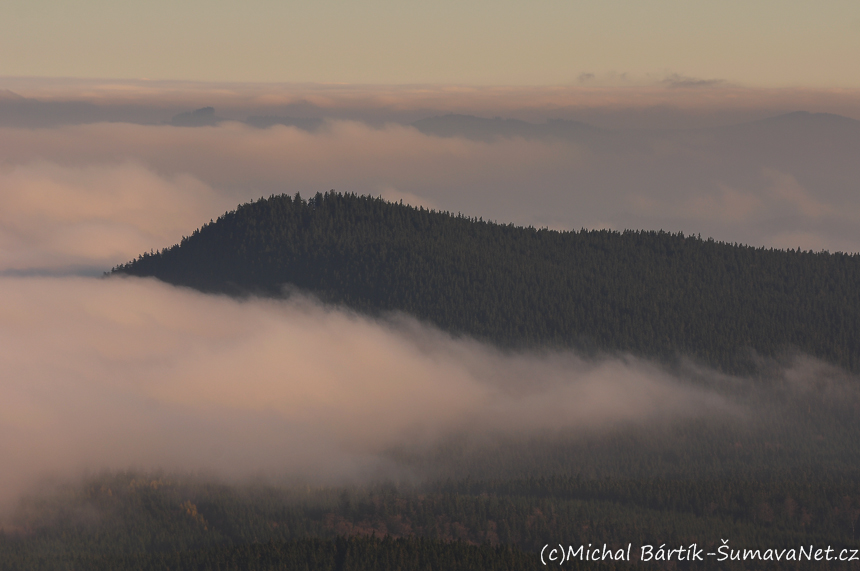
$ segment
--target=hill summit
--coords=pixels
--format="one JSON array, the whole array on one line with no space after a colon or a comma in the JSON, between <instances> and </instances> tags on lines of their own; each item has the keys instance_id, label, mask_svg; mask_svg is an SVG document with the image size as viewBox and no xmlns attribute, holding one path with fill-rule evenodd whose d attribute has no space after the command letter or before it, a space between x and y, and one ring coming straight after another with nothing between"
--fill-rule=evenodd
<instances>
[{"instance_id":1,"label":"hill summit","mask_svg":"<svg viewBox=\"0 0 860 571\"><path fill-rule=\"evenodd\" d=\"M672 360L683 354L728 372L751 371L754 356L779 357L796 350L855 371L860 369L860 256L837 253L763 249L659 231L556 231L501 224L334 191L307 199L281 195L243 205L185 237L181 243L114 268L111 273L153 277L208 292L281 296L286 285L306 290L327 303L341 304L368 314L402 310L454 334L467 334L506 348L571 347L590 352L621 351L651 358Z\"/></svg>"}]
</instances>

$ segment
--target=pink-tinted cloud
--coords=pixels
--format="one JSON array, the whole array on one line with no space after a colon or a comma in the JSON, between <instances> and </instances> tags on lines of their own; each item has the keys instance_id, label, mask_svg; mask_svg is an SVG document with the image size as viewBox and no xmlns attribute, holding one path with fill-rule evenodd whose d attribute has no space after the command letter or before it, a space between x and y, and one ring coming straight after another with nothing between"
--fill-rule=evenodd
<instances>
[{"instance_id":1,"label":"pink-tinted cloud","mask_svg":"<svg viewBox=\"0 0 860 571\"><path fill-rule=\"evenodd\" d=\"M0 369L0 457L0 502L7 503L45 474L66 477L85 470L140 468L212 472L228 478L286 475L340 481L392 468L385 455L389 449L430 445L461 431L478 438L499 434L527 435L616 426L738 412L721 397L677 380L653 366L631 359L589 363L568 353L508 354L470 340L458 340L402 317L380 322L298 298L286 301L252 299L240 301L221 296L210 296L149 280L129 278L0 278Z\"/></svg>"},{"instance_id":2,"label":"pink-tinted cloud","mask_svg":"<svg viewBox=\"0 0 860 571\"><path fill-rule=\"evenodd\" d=\"M57 256L46 264L56 265L75 250L61 247L62 243L92 244L90 262L79 248L75 263L116 264L147 250L169 246L204 223L236 205L264 195L300 192L305 195L332 190L374 195L505 222L563 229L596 228L677 230L764 247L785 244L774 236L811 237L794 248L860 251L855 229L860 217L855 181L860 174L853 150L860 147L860 130L850 121L807 116L737 128L685 132L651 133L599 131L572 138L512 136L483 140L427 135L412 127L392 124L378 128L351 121L331 121L312 133L283 125L261 130L230 121L215 127L189 128L106 123L42 129L0 129L0 150L5 224L0 233L7 245L2 257L5 268L18 267L27 248L55 249ZM81 205L104 201L90 216L81 207L60 213L50 192ZM138 213L131 218L124 203L133 200ZM115 256L105 251L104 242L116 243ZM38 200L44 201L45 212L39 213Z\"/></svg>"},{"instance_id":3,"label":"pink-tinted cloud","mask_svg":"<svg viewBox=\"0 0 860 571\"><path fill-rule=\"evenodd\" d=\"M9 167L0 172L0 271L10 272L78 270L100 272L123 260L133 258L159 244L176 242L207 217L217 216L233 203L187 173L163 178L134 162L105 165L60 166L56 163L34 162Z\"/></svg>"}]
</instances>

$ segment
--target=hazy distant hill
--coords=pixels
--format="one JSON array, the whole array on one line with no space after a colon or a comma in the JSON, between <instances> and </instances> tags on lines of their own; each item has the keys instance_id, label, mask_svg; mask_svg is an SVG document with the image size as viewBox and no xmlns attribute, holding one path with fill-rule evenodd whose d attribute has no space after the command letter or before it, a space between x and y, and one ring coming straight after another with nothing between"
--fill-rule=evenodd
<instances>
[{"instance_id":1,"label":"hazy distant hill","mask_svg":"<svg viewBox=\"0 0 860 571\"><path fill-rule=\"evenodd\" d=\"M323 120L318 118L299 118L268 115L264 116L250 116L244 122L248 125L258 128L268 128L276 125L293 126L306 131L314 131L322 125ZM227 119L217 116L213 107L205 107L196 110L177 114L169 122L172 126L195 127L216 126Z\"/></svg>"},{"instance_id":2,"label":"hazy distant hill","mask_svg":"<svg viewBox=\"0 0 860 571\"><path fill-rule=\"evenodd\" d=\"M709 134L721 139L739 137L760 137L769 144L812 140L819 144L829 139L835 139L842 145L847 141L857 141L860 136L860 121L835 114L798 111L761 120L726 126L697 129L602 129L580 121L556 119L540 123L497 117L490 119L470 115L452 114L431 117L416 121L412 125L423 133L443 137L461 137L474 140L489 141L504 137L541 138L552 137L587 141L600 136L625 138L631 135L641 139L678 135L683 136Z\"/></svg>"},{"instance_id":3,"label":"hazy distant hill","mask_svg":"<svg viewBox=\"0 0 860 571\"><path fill-rule=\"evenodd\" d=\"M245 123L258 128L268 128L276 125L291 126L307 131L315 131L323 124L323 120L319 118L303 118L265 115L267 116L251 116L246 119Z\"/></svg>"},{"instance_id":4,"label":"hazy distant hill","mask_svg":"<svg viewBox=\"0 0 860 571\"><path fill-rule=\"evenodd\" d=\"M308 200L279 196L247 204L194 232L178 245L115 268L113 272L152 277L206 291L279 295L287 283L313 292L326 302L342 303L364 312L401 310L455 333L465 333L505 346L571 346L589 350L617 350L670 359L682 353L727 370L740 371L749 367L749 348L760 355L776 357L795 349L856 370L860 363L860 256L853 255L757 249L661 232L630 231L622 233L603 231L560 232L498 224L389 203L379 199L329 193Z\"/></svg>"},{"instance_id":5,"label":"hazy distant hill","mask_svg":"<svg viewBox=\"0 0 860 571\"><path fill-rule=\"evenodd\" d=\"M216 115L213 107L205 107L192 111L179 113L170 120L170 124L174 126L191 127L215 126L224 120Z\"/></svg>"},{"instance_id":6,"label":"hazy distant hill","mask_svg":"<svg viewBox=\"0 0 860 571\"><path fill-rule=\"evenodd\" d=\"M547 137L574 139L587 135L595 135L603 131L583 122L564 120L552 120L539 124L513 119L503 119L498 117L489 119L466 115L448 114L448 115L426 118L413 123L414 127L425 134L443 137L463 137L469 139L489 142L504 137L542 138Z\"/></svg>"},{"instance_id":7,"label":"hazy distant hill","mask_svg":"<svg viewBox=\"0 0 860 571\"><path fill-rule=\"evenodd\" d=\"M705 147L721 156L742 153L758 164L776 162L796 166L799 158L805 164L811 163L813 158L824 160L849 155L853 160L860 145L860 121L834 114L799 111L761 120L726 126L696 129L602 129L579 121L551 120L538 124L515 119L489 118L452 114L427 118L413 123L414 127L425 134L442 137L458 137L489 142L502 138L544 139L548 138L565 139L588 145L600 143L603 148L618 149L633 143L640 144L668 140L697 147Z\"/></svg>"},{"instance_id":8,"label":"hazy distant hill","mask_svg":"<svg viewBox=\"0 0 860 571\"><path fill-rule=\"evenodd\" d=\"M61 125L119 121L146 124L154 123L159 112L132 105L106 105L102 106L86 101L45 101L24 97L7 89L0 90L0 127L27 128L40 128L53 127Z\"/></svg>"},{"instance_id":9,"label":"hazy distant hill","mask_svg":"<svg viewBox=\"0 0 860 571\"><path fill-rule=\"evenodd\" d=\"M852 132L857 133L860 129L860 121L839 115L828 113L813 113L805 111L795 111L761 120L723 128L727 130L745 130L768 129L813 129L824 128L833 129L844 132Z\"/></svg>"}]
</instances>

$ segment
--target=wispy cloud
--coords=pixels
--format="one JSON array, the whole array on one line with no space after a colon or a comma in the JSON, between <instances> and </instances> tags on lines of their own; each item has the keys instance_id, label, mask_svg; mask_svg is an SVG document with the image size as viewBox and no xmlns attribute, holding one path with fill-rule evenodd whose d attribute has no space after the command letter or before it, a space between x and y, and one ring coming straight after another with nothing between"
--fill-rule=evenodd
<instances>
[{"instance_id":1,"label":"wispy cloud","mask_svg":"<svg viewBox=\"0 0 860 571\"><path fill-rule=\"evenodd\" d=\"M202 221L218 215L234 204L191 175L180 174L162 177L136 163L128 162L106 165L61 166L57 164L37 161L4 169L0 174L0 271L6 274L73 273L99 273L123 260L130 259L161 244L174 243L200 225Z\"/></svg>"},{"instance_id":2,"label":"wispy cloud","mask_svg":"<svg viewBox=\"0 0 860 571\"><path fill-rule=\"evenodd\" d=\"M231 479L262 474L302 476L342 481L386 468L385 452L391 449L429 445L464 431L476 438L497 434L533 435L563 431L600 428L739 412L721 396L685 383L651 365L631 359L590 362L568 353L507 354L473 341L456 339L403 317L377 321L294 297L287 301L253 299L242 301L175 288L152 280L69 278L1 278L0 343L0 427L0 501L8 502L41 475L71 476L83 470L139 468L190 471L207 470Z\"/></svg>"}]
</instances>

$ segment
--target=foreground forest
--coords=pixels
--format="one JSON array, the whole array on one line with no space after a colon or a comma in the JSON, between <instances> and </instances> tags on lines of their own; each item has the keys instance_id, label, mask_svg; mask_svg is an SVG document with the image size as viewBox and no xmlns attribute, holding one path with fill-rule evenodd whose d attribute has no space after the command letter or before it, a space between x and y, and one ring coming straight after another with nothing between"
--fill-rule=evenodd
<instances>
[{"instance_id":1,"label":"foreground forest","mask_svg":"<svg viewBox=\"0 0 860 571\"><path fill-rule=\"evenodd\" d=\"M620 569L653 568L638 561L641 545L698 546L714 551L727 538L732 549L796 549L811 546L840 550L860 547L853 528L860 510L860 480L857 473L828 478L758 479L585 479L573 476L503 480L463 480L413 486L376 485L360 487L322 488L257 485L234 486L165 475L118 474L95 477L23 504L16 524L0 535L0 569L22 571L33 569L175 570L198 569L508 570L541 568L539 555L544 545L608 545L614 550L634 544L633 562L614 562ZM680 568L724 569L777 568L845 568L847 563L737 561L717 564L713 559ZM594 561L570 561L565 568L606 569Z\"/></svg>"},{"instance_id":2,"label":"foreground forest","mask_svg":"<svg viewBox=\"0 0 860 571\"><path fill-rule=\"evenodd\" d=\"M325 302L341 304L363 312L403 311L455 334L468 334L504 347L566 347L590 353L622 351L671 363L682 355L730 373L750 373L756 369L756 357L779 358L797 351L858 372L860 361L860 256L839 253L767 250L660 231L597 231L561 232L499 224L387 202L381 199L331 192L308 199L275 196L244 205L197 230L179 244L116 267L112 273L156 277L167 282L217 293L280 295L293 286L312 293Z\"/></svg>"}]
</instances>

